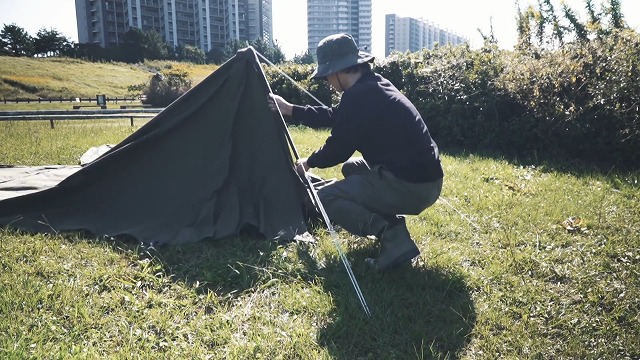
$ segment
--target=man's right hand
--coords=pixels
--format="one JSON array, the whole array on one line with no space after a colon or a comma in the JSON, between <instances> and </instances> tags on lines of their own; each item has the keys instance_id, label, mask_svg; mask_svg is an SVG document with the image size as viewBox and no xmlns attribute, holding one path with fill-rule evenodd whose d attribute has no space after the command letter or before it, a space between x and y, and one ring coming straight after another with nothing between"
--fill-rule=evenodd
<instances>
[{"instance_id":1,"label":"man's right hand","mask_svg":"<svg viewBox=\"0 0 640 360\"><path fill-rule=\"evenodd\" d=\"M278 108L282 114L288 116L292 116L292 104L283 99L281 96L273 94L269 94L267 101L269 106L272 111L277 112Z\"/></svg>"}]
</instances>

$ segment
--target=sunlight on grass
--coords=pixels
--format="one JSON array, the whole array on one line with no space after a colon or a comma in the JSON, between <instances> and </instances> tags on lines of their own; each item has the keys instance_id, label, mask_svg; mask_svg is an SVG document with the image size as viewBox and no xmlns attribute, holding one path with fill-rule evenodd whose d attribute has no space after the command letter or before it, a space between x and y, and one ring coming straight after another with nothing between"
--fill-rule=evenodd
<instances>
[{"instance_id":1,"label":"sunlight on grass","mask_svg":"<svg viewBox=\"0 0 640 360\"><path fill-rule=\"evenodd\" d=\"M552 164L530 164L465 153L443 153L442 158L446 176L441 200L418 216L408 217L408 226L423 254L412 265L386 274L373 273L364 266L363 259L376 253L376 241L338 233L373 316L364 315L330 237L324 229L317 232L318 244L279 244L253 239L204 240L191 244L153 249L109 239L87 239L75 234L47 236L0 230L0 313L0 358L136 357L163 358L411 359L578 358L636 358L640 353L640 285L640 191L638 174L601 174L577 169L565 170ZM118 142L136 130L125 121L67 121L50 130L47 122L0 122L0 164L74 164L89 147ZM292 126L289 130L300 157L306 157L323 143L329 132ZM341 178L338 167L316 171L325 178ZM569 218L582 220L575 229L566 227Z\"/></svg>"},{"instance_id":2,"label":"sunlight on grass","mask_svg":"<svg viewBox=\"0 0 640 360\"><path fill-rule=\"evenodd\" d=\"M48 121L10 121L0 122L0 141L3 145L0 149L0 164L21 165L49 165L53 164L70 165L77 165L81 156L91 147L106 144L117 144L144 124L145 120L137 120L134 127L128 126L130 120L120 119L116 120L95 121L84 120L56 121L55 129L51 129Z\"/></svg>"},{"instance_id":3,"label":"sunlight on grass","mask_svg":"<svg viewBox=\"0 0 640 360\"><path fill-rule=\"evenodd\" d=\"M83 97L93 97L97 94L105 94L109 96L123 96L128 94L128 86L147 82L152 74L145 70L138 68L134 65L128 65L117 63L94 63L73 59L57 58L37 59L4 57L0 55L0 80L15 80L24 91L6 94L5 97L55 97L62 96L66 97L70 94ZM26 78L24 74L30 74ZM96 84L100 84L98 89Z\"/></svg>"},{"instance_id":4,"label":"sunlight on grass","mask_svg":"<svg viewBox=\"0 0 640 360\"><path fill-rule=\"evenodd\" d=\"M21 97L44 98L61 96L67 98L71 94L76 97L94 97L98 94L105 94L109 97L132 95L128 90L129 86L147 83L152 75L156 72L171 69L185 72L195 85L213 72L219 66L215 65L198 65L166 61L147 61L142 64L128 64L111 62L101 63L94 63L82 60L66 58L39 58L35 59L0 56L0 89L3 97L10 98Z\"/></svg>"}]
</instances>

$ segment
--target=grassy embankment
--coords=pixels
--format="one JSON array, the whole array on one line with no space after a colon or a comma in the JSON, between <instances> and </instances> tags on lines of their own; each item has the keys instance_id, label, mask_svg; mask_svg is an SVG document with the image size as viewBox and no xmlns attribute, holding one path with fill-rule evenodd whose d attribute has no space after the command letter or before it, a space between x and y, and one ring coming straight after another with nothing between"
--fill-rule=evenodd
<instances>
[{"instance_id":1,"label":"grassy embankment","mask_svg":"<svg viewBox=\"0 0 640 360\"><path fill-rule=\"evenodd\" d=\"M192 80L195 85L218 67L214 65L196 65L166 61L148 61L141 64L130 65L121 63L94 63L68 58L43 58L37 59L0 56L0 110L26 109L38 110L47 109L66 109L72 107L67 103L33 103L29 104L3 103L2 99L27 98L73 98L77 97L94 98L98 94L104 94L108 97L130 97L139 93L129 91L129 86L147 83L152 75L157 72L170 70L186 72Z\"/></svg>"},{"instance_id":2,"label":"grassy embankment","mask_svg":"<svg viewBox=\"0 0 640 360\"><path fill-rule=\"evenodd\" d=\"M73 235L43 236L0 230L0 358L214 358L361 359L461 358L465 359L524 358L618 359L640 357L640 191L638 174L602 174L541 164L534 166L466 153L446 153L442 156L446 175L443 199L419 216L409 217L409 227L423 253L412 266L387 274L372 273L362 263L375 249L375 241L339 234L373 316L365 317L329 238L320 230L317 245L293 244L281 245L248 239L235 239L151 250L111 241L79 238ZM0 123L0 164L74 164L87 147L118 142L137 128L94 122L65 122L50 130L45 122ZM301 128L290 129L299 152L304 156L321 144L328 133ZM561 224L572 216L583 220L572 232ZM326 177L337 177L335 168L319 173Z\"/></svg>"}]
</instances>

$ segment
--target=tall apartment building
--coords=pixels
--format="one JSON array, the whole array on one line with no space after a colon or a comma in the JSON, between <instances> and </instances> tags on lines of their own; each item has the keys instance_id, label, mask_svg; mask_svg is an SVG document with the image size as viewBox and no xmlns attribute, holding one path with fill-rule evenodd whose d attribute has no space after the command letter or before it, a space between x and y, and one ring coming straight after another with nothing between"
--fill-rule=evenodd
<instances>
[{"instance_id":1,"label":"tall apartment building","mask_svg":"<svg viewBox=\"0 0 640 360\"><path fill-rule=\"evenodd\" d=\"M259 39L271 42L273 37L272 12L271 0L76 0L76 13L79 43L96 43L105 48L122 44L122 36L132 27L140 28L144 31L154 30L160 34L167 43L174 47L187 45L196 46L206 52L216 48L221 49L231 40L248 41Z\"/></svg>"},{"instance_id":2,"label":"tall apartment building","mask_svg":"<svg viewBox=\"0 0 640 360\"><path fill-rule=\"evenodd\" d=\"M308 50L315 58L317 45L320 40L329 35L337 33L347 33L353 36L359 48L368 52L372 52L372 0L307 0Z\"/></svg>"},{"instance_id":3,"label":"tall apartment building","mask_svg":"<svg viewBox=\"0 0 640 360\"><path fill-rule=\"evenodd\" d=\"M433 49L436 44L443 45L458 45L468 43L469 39L463 37L441 28L426 20L407 17L401 17L395 14L387 14L385 17L385 57L394 51L404 52L408 51L412 52L416 52L422 49Z\"/></svg>"}]
</instances>

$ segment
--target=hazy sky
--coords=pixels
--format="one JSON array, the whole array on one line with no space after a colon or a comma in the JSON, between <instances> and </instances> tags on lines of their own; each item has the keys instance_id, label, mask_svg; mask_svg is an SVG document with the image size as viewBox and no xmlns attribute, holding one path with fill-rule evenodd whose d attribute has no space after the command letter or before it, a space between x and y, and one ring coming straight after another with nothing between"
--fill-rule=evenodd
<instances>
[{"instance_id":1,"label":"hazy sky","mask_svg":"<svg viewBox=\"0 0 640 360\"><path fill-rule=\"evenodd\" d=\"M384 57L384 19L386 14L390 13L428 20L442 27L470 39L472 45L478 46L483 43L478 28L488 35L491 23L500 47L510 49L516 41L516 0L490 0L486 1L474 0L373 0L372 22L373 54L378 57ZM25 29L33 36L43 27L56 29L73 41L77 41L77 29L75 17L75 0L0 0L0 26L13 23ZM304 53L307 47L306 28L306 0L272 0L273 4L274 36L287 58ZM640 30L640 0L622 0L622 11L629 25L636 30ZM584 7L584 0L566 0L567 4L580 13ZM519 0L522 9L536 0ZM559 10L561 0L553 0L552 2ZM602 3L596 0L596 4Z\"/></svg>"}]
</instances>

